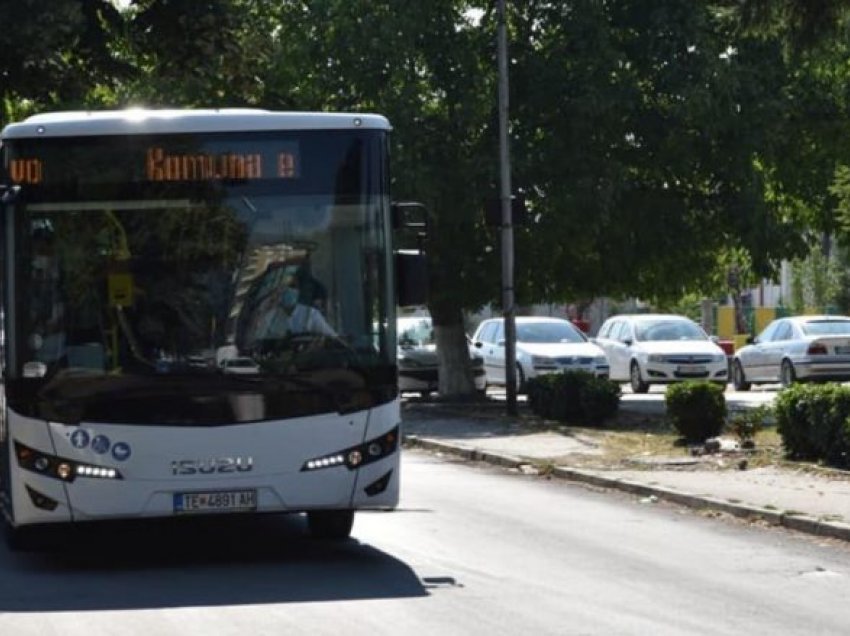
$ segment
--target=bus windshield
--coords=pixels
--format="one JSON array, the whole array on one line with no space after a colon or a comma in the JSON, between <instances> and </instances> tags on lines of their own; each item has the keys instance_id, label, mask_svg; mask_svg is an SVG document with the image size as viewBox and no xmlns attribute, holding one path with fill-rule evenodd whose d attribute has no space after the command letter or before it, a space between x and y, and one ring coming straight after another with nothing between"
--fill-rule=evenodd
<instances>
[{"instance_id":1,"label":"bus windshield","mask_svg":"<svg viewBox=\"0 0 850 636\"><path fill-rule=\"evenodd\" d=\"M395 348L386 327L393 311L390 291L386 177L383 131L307 131L13 140L7 146L12 181L24 183L13 208L14 238L6 247L15 253L14 308L8 313L7 396L11 406L24 414L66 422L93 421L198 425L253 421L363 408L393 398Z\"/></svg>"}]
</instances>

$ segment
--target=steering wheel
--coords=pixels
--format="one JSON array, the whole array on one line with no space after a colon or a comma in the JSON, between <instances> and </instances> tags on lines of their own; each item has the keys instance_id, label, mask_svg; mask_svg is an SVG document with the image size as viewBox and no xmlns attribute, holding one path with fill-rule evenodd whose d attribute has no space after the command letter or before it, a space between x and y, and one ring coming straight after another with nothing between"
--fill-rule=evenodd
<instances>
[{"instance_id":1,"label":"steering wheel","mask_svg":"<svg viewBox=\"0 0 850 636\"><path fill-rule=\"evenodd\" d=\"M259 357L274 358L291 358L293 362L297 362L308 357L326 355L344 356L345 362L349 362L356 353L355 349L340 337L311 332L289 333L285 337L270 339L263 339L256 344L255 352Z\"/></svg>"}]
</instances>

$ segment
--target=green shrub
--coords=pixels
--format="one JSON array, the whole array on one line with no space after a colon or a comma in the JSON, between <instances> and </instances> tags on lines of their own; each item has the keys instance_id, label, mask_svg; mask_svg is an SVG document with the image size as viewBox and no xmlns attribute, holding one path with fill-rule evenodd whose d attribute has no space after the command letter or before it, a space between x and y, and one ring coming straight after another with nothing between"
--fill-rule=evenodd
<instances>
[{"instance_id":1,"label":"green shrub","mask_svg":"<svg viewBox=\"0 0 850 636\"><path fill-rule=\"evenodd\" d=\"M711 437L719 435L723 429L727 410L723 388L708 381L687 381L667 386L665 401L668 416L676 429L688 443L701 443Z\"/></svg>"},{"instance_id":2,"label":"green shrub","mask_svg":"<svg viewBox=\"0 0 850 636\"><path fill-rule=\"evenodd\" d=\"M582 421L587 424L597 425L614 416L618 411L621 393L620 385L607 379L589 375L589 379L579 392L579 397Z\"/></svg>"},{"instance_id":3,"label":"green shrub","mask_svg":"<svg viewBox=\"0 0 850 636\"><path fill-rule=\"evenodd\" d=\"M580 378L573 381L565 381L561 374L549 374L529 379L526 384L526 389L529 406L534 413L546 419L565 421L577 419L580 413L578 394Z\"/></svg>"},{"instance_id":4,"label":"green shrub","mask_svg":"<svg viewBox=\"0 0 850 636\"><path fill-rule=\"evenodd\" d=\"M549 374L530 379L527 383L528 402L532 412L544 418L568 422L576 422L589 425L598 425L615 415L619 406L620 388L618 384L582 371L569 371L560 373Z\"/></svg>"},{"instance_id":5,"label":"green shrub","mask_svg":"<svg viewBox=\"0 0 850 636\"><path fill-rule=\"evenodd\" d=\"M727 428L738 437L739 442L743 448L752 448L754 445L754 439L757 434L763 427L765 421L772 418L772 408L768 405L761 405L756 407L746 409L733 414L730 418Z\"/></svg>"},{"instance_id":6,"label":"green shrub","mask_svg":"<svg viewBox=\"0 0 850 636\"><path fill-rule=\"evenodd\" d=\"M834 383L821 384L796 384L778 393L774 407L778 432L782 438L786 455L791 459L822 460L834 466L847 467L850 463L848 456L850 449L850 426L847 421L850 416L850 388Z\"/></svg>"}]
</instances>

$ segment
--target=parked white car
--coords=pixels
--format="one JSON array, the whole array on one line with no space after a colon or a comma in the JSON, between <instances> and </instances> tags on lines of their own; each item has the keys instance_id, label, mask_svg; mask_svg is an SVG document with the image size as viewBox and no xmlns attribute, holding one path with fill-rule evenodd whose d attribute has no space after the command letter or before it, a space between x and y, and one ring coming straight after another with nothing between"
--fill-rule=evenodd
<instances>
[{"instance_id":1,"label":"parked white car","mask_svg":"<svg viewBox=\"0 0 850 636\"><path fill-rule=\"evenodd\" d=\"M610 379L621 382L629 382L634 393L646 393L652 384L667 384L687 380L703 379L726 385L728 381L728 363L726 354L706 333L698 324L684 316L669 314L636 314L613 316L604 322L594 340L605 352L610 364Z\"/></svg>"},{"instance_id":2,"label":"parked white car","mask_svg":"<svg viewBox=\"0 0 850 636\"><path fill-rule=\"evenodd\" d=\"M754 384L779 382L785 387L797 381L850 381L850 316L799 316L776 319L748 344L735 352L732 367L733 384L737 390L746 391Z\"/></svg>"},{"instance_id":3,"label":"parked white car","mask_svg":"<svg viewBox=\"0 0 850 636\"><path fill-rule=\"evenodd\" d=\"M549 317L515 317L516 338L517 386L524 392L526 380L545 374L573 370L580 370L602 377L608 377L609 366L604 352L568 320ZM502 385L506 384L504 318L493 318L481 321L472 338L472 345L483 357L487 385Z\"/></svg>"}]
</instances>

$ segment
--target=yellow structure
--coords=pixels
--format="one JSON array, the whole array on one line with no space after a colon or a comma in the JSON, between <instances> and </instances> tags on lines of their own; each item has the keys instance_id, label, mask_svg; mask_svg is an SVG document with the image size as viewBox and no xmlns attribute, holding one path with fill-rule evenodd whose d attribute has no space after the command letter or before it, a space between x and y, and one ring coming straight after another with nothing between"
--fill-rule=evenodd
<instances>
[{"instance_id":1,"label":"yellow structure","mask_svg":"<svg viewBox=\"0 0 850 636\"><path fill-rule=\"evenodd\" d=\"M736 351L747 344L747 340L750 338L750 334L735 334L732 339L734 343L734 347L735 351Z\"/></svg>"},{"instance_id":2,"label":"yellow structure","mask_svg":"<svg viewBox=\"0 0 850 636\"><path fill-rule=\"evenodd\" d=\"M736 334L734 307L730 305L717 307L717 336L722 340L731 340L735 342L736 349L745 344L746 337L760 333L777 315L777 307L755 307L748 311L748 323L754 333Z\"/></svg>"},{"instance_id":3,"label":"yellow structure","mask_svg":"<svg viewBox=\"0 0 850 636\"><path fill-rule=\"evenodd\" d=\"M735 333L735 326L734 307L730 306L720 306L717 310L717 336L722 340L732 340Z\"/></svg>"},{"instance_id":4,"label":"yellow structure","mask_svg":"<svg viewBox=\"0 0 850 636\"><path fill-rule=\"evenodd\" d=\"M753 336L759 333L772 321L776 318L776 307L754 307L754 322L753 324L754 332Z\"/></svg>"}]
</instances>

